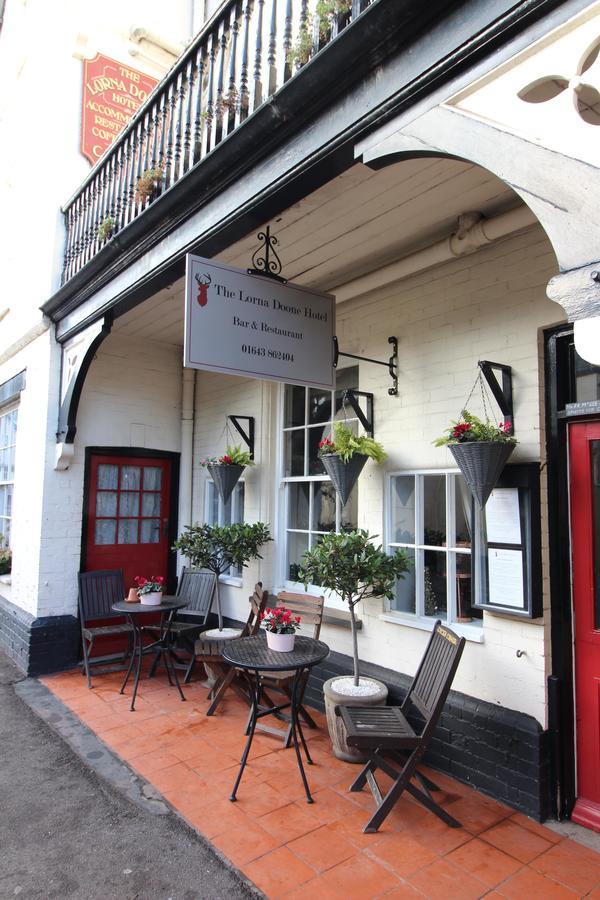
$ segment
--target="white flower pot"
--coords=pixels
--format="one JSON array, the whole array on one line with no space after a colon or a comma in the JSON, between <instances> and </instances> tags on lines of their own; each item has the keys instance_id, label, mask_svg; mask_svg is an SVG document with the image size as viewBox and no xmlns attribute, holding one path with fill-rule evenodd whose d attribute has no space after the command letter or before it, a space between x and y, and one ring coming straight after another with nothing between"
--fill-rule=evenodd
<instances>
[{"instance_id":1,"label":"white flower pot","mask_svg":"<svg viewBox=\"0 0 600 900\"><path fill-rule=\"evenodd\" d=\"M266 631L267 642L269 649L280 652L289 652L294 649L295 635L294 633L288 634L280 634L270 631Z\"/></svg>"},{"instance_id":2,"label":"white flower pot","mask_svg":"<svg viewBox=\"0 0 600 900\"><path fill-rule=\"evenodd\" d=\"M140 602L142 605L155 606L160 605L162 600L162 592L149 592L140 596Z\"/></svg>"}]
</instances>

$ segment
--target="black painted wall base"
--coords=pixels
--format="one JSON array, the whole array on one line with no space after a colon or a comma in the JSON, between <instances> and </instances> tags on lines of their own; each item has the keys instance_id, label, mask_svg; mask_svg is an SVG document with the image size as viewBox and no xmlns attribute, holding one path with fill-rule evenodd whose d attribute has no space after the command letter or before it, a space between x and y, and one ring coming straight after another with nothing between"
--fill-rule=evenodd
<instances>
[{"instance_id":1,"label":"black painted wall base","mask_svg":"<svg viewBox=\"0 0 600 900\"><path fill-rule=\"evenodd\" d=\"M541 821L548 817L550 808L549 758L548 734L533 717L452 691L449 697L425 761L435 768ZM312 670L306 693L306 702L320 710L324 709L322 686L324 681L334 676L351 674L353 661L348 657L333 651L324 663ZM400 704L409 688L410 677L375 665L363 663L360 674L375 677L388 685L390 704Z\"/></svg>"},{"instance_id":2,"label":"black painted wall base","mask_svg":"<svg viewBox=\"0 0 600 900\"><path fill-rule=\"evenodd\" d=\"M15 663L25 675L34 676L46 674L71 668L77 664L79 651L80 633L78 620L71 615L35 618L30 614L0 596L0 647Z\"/></svg>"}]
</instances>

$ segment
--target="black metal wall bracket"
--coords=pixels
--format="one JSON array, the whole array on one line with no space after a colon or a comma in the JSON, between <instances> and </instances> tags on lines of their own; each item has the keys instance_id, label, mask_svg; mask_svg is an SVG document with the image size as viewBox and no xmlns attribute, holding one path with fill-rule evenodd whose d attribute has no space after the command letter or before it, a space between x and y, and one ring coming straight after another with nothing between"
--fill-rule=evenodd
<instances>
[{"instance_id":1,"label":"black metal wall bracket","mask_svg":"<svg viewBox=\"0 0 600 900\"><path fill-rule=\"evenodd\" d=\"M269 225L264 230L258 233L256 238L262 243L254 252L252 258L253 266L247 269L247 274L270 278L283 284L287 284L287 279L281 275L282 268L282 264L275 248L279 242L277 237L271 234Z\"/></svg>"},{"instance_id":2,"label":"black metal wall bracket","mask_svg":"<svg viewBox=\"0 0 600 900\"><path fill-rule=\"evenodd\" d=\"M486 360L481 360L477 362L481 370L482 374L490 388L495 399L504 417L504 421L510 423L510 427L509 434L514 434L513 391L512 389L512 370L511 366L497 363ZM499 382L494 370L500 371L502 376L502 383Z\"/></svg>"},{"instance_id":3,"label":"black metal wall bracket","mask_svg":"<svg viewBox=\"0 0 600 900\"><path fill-rule=\"evenodd\" d=\"M344 405L348 403L361 423L370 438L374 436L374 422L373 407L374 395L371 393L363 392L351 389L344 391L342 399ZM361 408L359 402L360 397L366 398L366 414Z\"/></svg>"},{"instance_id":4,"label":"black metal wall bracket","mask_svg":"<svg viewBox=\"0 0 600 900\"><path fill-rule=\"evenodd\" d=\"M340 351L337 336L333 337L334 348L333 367L337 368L339 357L349 358L387 367L392 381L392 387L388 388L388 394L395 397L398 393L398 338L394 336L388 336L388 343L392 345L392 354L387 362L364 357L353 354L345 353Z\"/></svg>"},{"instance_id":5,"label":"black metal wall bracket","mask_svg":"<svg viewBox=\"0 0 600 900\"><path fill-rule=\"evenodd\" d=\"M227 418L237 430L241 437L248 447L251 459L254 459L255 437L255 422L254 417L233 415L228 415ZM247 431L245 431L240 424L240 420L247 422Z\"/></svg>"}]
</instances>

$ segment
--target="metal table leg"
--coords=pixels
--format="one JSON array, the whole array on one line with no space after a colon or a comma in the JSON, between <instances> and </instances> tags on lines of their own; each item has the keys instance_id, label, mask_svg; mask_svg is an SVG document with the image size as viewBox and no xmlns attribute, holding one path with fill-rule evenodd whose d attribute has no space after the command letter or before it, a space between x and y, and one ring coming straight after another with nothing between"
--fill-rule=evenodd
<instances>
[{"instance_id":1,"label":"metal table leg","mask_svg":"<svg viewBox=\"0 0 600 900\"><path fill-rule=\"evenodd\" d=\"M292 737L299 769L306 794L307 799L307 803L313 803L314 801L311 795L302 760L298 738L299 735L307 759L307 763L313 765L302 730L298 716L298 712L300 705L300 693L299 686L301 682L302 669L298 669L295 674L292 689L291 712L291 719Z\"/></svg>"},{"instance_id":2,"label":"metal table leg","mask_svg":"<svg viewBox=\"0 0 600 900\"><path fill-rule=\"evenodd\" d=\"M251 696L252 702L251 715L246 746L242 758L240 768L230 798L233 803L236 799L236 794L245 768L255 731L258 714L260 690L260 675L258 670L254 672L255 680L250 676L248 680L251 687Z\"/></svg>"}]
</instances>

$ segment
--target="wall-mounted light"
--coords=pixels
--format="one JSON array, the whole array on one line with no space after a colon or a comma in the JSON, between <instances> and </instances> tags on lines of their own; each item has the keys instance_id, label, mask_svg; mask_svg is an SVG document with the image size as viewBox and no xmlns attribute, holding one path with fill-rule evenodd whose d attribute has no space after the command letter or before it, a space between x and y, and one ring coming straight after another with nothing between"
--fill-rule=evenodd
<instances>
[{"instance_id":1,"label":"wall-mounted light","mask_svg":"<svg viewBox=\"0 0 600 900\"><path fill-rule=\"evenodd\" d=\"M600 317L594 317L574 321L574 336L575 348L580 357L594 365L600 365Z\"/></svg>"}]
</instances>

